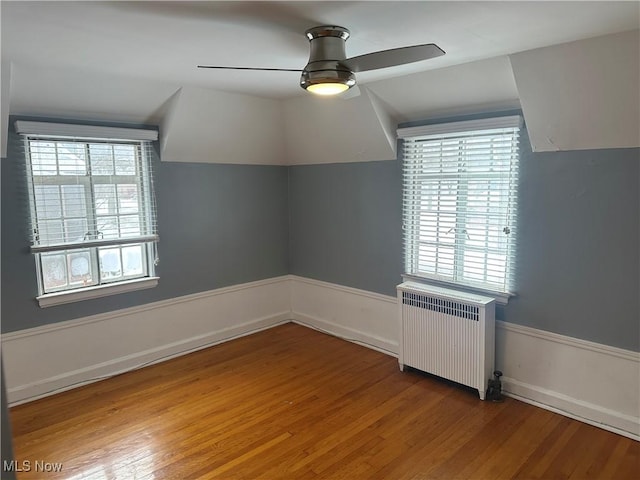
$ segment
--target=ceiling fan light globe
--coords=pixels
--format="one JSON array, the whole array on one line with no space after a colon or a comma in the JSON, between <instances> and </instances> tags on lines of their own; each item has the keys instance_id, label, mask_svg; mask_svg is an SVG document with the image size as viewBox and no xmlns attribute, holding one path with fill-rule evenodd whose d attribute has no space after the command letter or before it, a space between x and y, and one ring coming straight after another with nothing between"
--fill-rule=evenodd
<instances>
[{"instance_id":1,"label":"ceiling fan light globe","mask_svg":"<svg viewBox=\"0 0 640 480\"><path fill-rule=\"evenodd\" d=\"M317 95L327 96L336 95L345 91L351 87L344 83L317 83L308 86L306 90Z\"/></svg>"},{"instance_id":2,"label":"ceiling fan light globe","mask_svg":"<svg viewBox=\"0 0 640 480\"><path fill-rule=\"evenodd\" d=\"M356 84L355 76L352 72L344 70L326 69L321 70L303 71L300 82L302 88L312 93L325 96L336 95L347 90Z\"/></svg>"}]
</instances>

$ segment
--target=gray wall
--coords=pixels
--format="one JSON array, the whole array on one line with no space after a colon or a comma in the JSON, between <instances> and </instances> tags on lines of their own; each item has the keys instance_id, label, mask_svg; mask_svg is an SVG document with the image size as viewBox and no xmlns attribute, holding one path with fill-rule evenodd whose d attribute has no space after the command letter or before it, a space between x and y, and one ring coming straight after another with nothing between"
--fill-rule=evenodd
<instances>
[{"instance_id":1,"label":"gray wall","mask_svg":"<svg viewBox=\"0 0 640 480\"><path fill-rule=\"evenodd\" d=\"M548 153L532 153L525 134L521 142L520 239L518 255L517 296L497 313L502 320L636 351L640 351L640 270L639 149L596 150ZM401 226L401 182L400 161L391 161L353 164L334 164L292 167L290 173L290 219L291 273L390 295L395 295L395 285L401 281L402 257Z\"/></svg>"},{"instance_id":2,"label":"gray wall","mask_svg":"<svg viewBox=\"0 0 640 480\"><path fill-rule=\"evenodd\" d=\"M520 221L518 268L518 296L505 307L503 320L640 352L640 184L639 179L640 149L612 149L546 153L530 153L524 156L521 166Z\"/></svg>"},{"instance_id":3,"label":"gray wall","mask_svg":"<svg viewBox=\"0 0 640 480\"><path fill-rule=\"evenodd\" d=\"M156 288L40 310L34 298L37 293L33 257L29 254L24 195L23 161L14 143L19 138L11 133L9 158L2 160L2 329L7 332L289 273L390 295L394 294L402 272L401 171L399 160L387 161L286 167L206 164L163 163L155 159L160 232L160 284ZM640 350L640 149L622 149L543 153L531 153L526 136L522 142L520 213L520 244L518 254L518 296L497 313L502 320L636 351Z\"/></svg>"},{"instance_id":4,"label":"gray wall","mask_svg":"<svg viewBox=\"0 0 640 480\"><path fill-rule=\"evenodd\" d=\"M28 251L29 237L25 228L29 205L25 199L24 160L20 150L20 137L10 131L8 157L1 160L2 224L2 331L8 332L71 319L221 287L288 274L288 212L287 189L288 173L286 167L211 164L165 163L154 158L160 241L159 247L160 261L157 271L160 277L159 286L150 289L42 309L36 303L37 288L34 258Z\"/></svg>"},{"instance_id":5,"label":"gray wall","mask_svg":"<svg viewBox=\"0 0 640 480\"><path fill-rule=\"evenodd\" d=\"M289 173L291 270L293 274L395 296L395 287L400 281L403 268L402 253L402 174L400 161L378 161L374 162L342 163L323 165L292 166Z\"/></svg>"}]
</instances>

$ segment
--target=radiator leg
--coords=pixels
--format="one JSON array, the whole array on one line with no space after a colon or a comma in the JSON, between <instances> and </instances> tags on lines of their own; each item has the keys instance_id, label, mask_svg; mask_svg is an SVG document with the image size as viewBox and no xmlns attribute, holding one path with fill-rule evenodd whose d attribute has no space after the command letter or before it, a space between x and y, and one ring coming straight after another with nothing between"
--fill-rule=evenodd
<instances>
[{"instance_id":1,"label":"radiator leg","mask_svg":"<svg viewBox=\"0 0 640 480\"><path fill-rule=\"evenodd\" d=\"M400 371L404 371L404 364L400 362L399 363L399 367Z\"/></svg>"},{"instance_id":2,"label":"radiator leg","mask_svg":"<svg viewBox=\"0 0 640 480\"><path fill-rule=\"evenodd\" d=\"M485 391L482 389L478 389L480 399L484 401L485 399Z\"/></svg>"}]
</instances>

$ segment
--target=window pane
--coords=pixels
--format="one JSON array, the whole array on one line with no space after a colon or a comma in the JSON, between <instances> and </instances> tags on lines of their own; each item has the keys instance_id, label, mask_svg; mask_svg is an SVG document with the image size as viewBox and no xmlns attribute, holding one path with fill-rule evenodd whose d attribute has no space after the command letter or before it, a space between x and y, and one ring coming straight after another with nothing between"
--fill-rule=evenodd
<instances>
[{"instance_id":1,"label":"window pane","mask_svg":"<svg viewBox=\"0 0 640 480\"><path fill-rule=\"evenodd\" d=\"M456 219L455 214L449 214L447 215L441 214L438 223L438 238L441 243L450 244L454 244L456 241Z\"/></svg>"},{"instance_id":2,"label":"window pane","mask_svg":"<svg viewBox=\"0 0 640 480\"><path fill-rule=\"evenodd\" d=\"M120 217L120 233L122 237L137 236L141 234L140 227L140 220L138 215L128 215Z\"/></svg>"},{"instance_id":3,"label":"window pane","mask_svg":"<svg viewBox=\"0 0 640 480\"><path fill-rule=\"evenodd\" d=\"M433 242L436 242L438 238L438 218L436 213L429 212L421 214L420 221L420 227L419 231L421 240Z\"/></svg>"},{"instance_id":4,"label":"window pane","mask_svg":"<svg viewBox=\"0 0 640 480\"><path fill-rule=\"evenodd\" d=\"M482 252L472 251L464 251L463 268L463 274L466 279L478 281L483 281L485 277L486 261L486 254Z\"/></svg>"},{"instance_id":5,"label":"window pane","mask_svg":"<svg viewBox=\"0 0 640 480\"><path fill-rule=\"evenodd\" d=\"M42 254L41 256L42 274L45 292L67 286L67 274L65 256L64 254Z\"/></svg>"},{"instance_id":6,"label":"window pane","mask_svg":"<svg viewBox=\"0 0 640 480\"><path fill-rule=\"evenodd\" d=\"M437 269L436 274L444 276L454 276L454 247L449 247L439 246L437 250Z\"/></svg>"},{"instance_id":7,"label":"window pane","mask_svg":"<svg viewBox=\"0 0 640 480\"><path fill-rule=\"evenodd\" d=\"M57 146L59 175L86 175L86 169L85 148L84 144L58 142Z\"/></svg>"},{"instance_id":8,"label":"window pane","mask_svg":"<svg viewBox=\"0 0 640 480\"><path fill-rule=\"evenodd\" d=\"M498 285L504 285L505 281L506 274L507 268L507 254L499 254L489 253L487 257L488 266L487 271L487 280Z\"/></svg>"},{"instance_id":9,"label":"window pane","mask_svg":"<svg viewBox=\"0 0 640 480\"><path fill-rule=\"evenodd\" d=\"M106 217L98 217L97 222L97 229L99 233L98 236L105 239L114 238L118 238L118 217L112 216Z\"/></svg>"},{"instance_id":10,"label":"window pane","mask_svg":"<svg viewBox=\"0 0 640 480\"><path fill-rule=\"evenodd\" d=\"M470 220L466 226L467 238L465 242L467 246L483 248L487 246L488 236L488 231L486 223L476 220L474 221Z\"/></svg>"},{"instance_id":11,"label":"window pane","mask_svg":"<svg viewBox=\"0 0 640 480\"><path fill-rule=\"evenodd\" d=\"M91 161L91 169L92 175L113 175L114 171L112 150L112 146L108 144L89 144L89 153Z\"/></svg>"},{"instance_id":12,"label":"window pane","mask_svg":"<svg viewBox=\"0 0 640 480\"><path fill-rule=\"evenodd\" d=\"M125 276L142 275L143 273L143 249L141 245L130 245L122 248L123 272Z\"/></svg>"},{"instance_id":13,"label":"window pane","mask_svg":"<svg viewBox=\"0 0 640 480\"><path fill-rule=\"evenodd\" d=\"M57 171L55 147L55 143L51 142L46 142L30 141L29 144L30 156L33 173L33 175L56 175Z\"/></svg>"},{"instance_id":14,"label":"window pane","mask_svg":"<svg viewBox=\"0 0 640 480\"><path fill-rule=\"evenodd\" d=\"M91 257L89 250L68 254L68 261L69 279L71 285L78 286L87 286L94 283L92 276Z\"/></svg>"},{"instance_id":15,"label":"window pane","mask_svg":"<svg viewBox=\"0 0 640 480\"><path fill-rule=\"evenodd\" d=\"M34 185L34 193L38 218L41 219L58 218L62 217L62 210L59 187L55 185L50 186L48 185Z\"/></svg>"},{"instance_id":16,"label":"window pane","mask_svg":"<svg viewBox=\"0 0 640 480\"><path fill-rule=\"evenodd\" d=\"M76 218L74 219L65 219L64 222L65 232L65 236L64 241L71 242L82 241L85 237L88 232L87 223L86 219L82 218Z\"/></svg>"},{"instance_id":17,"label":"window pane","mask_svg":"<svg viewBox=\"0 0 640 480\"><path fill-rule=\"evenodd\" d=\"M113 150L114 154L116 175L135 175L136 171L135 152L135 147L132 145L114 145Z\"/></svg>"},{"instance_id":18,"label":"window pane","mask_svg":"<svg viewBox=\"0 0 640 480\"><path fill-rule=\"evenodd\" d=\"M105 185L94 185L95 204L96 214L101 215L117 214L116 186L112 184Z\"/></svg>"},{"instance_id":19,"label":"window pane","mask_svg":"<svg viewBox=\"0 0 640 480\"><path fill-rule=\"evenodd\" d=\"M62 197L64 209L64 217L86 217L87 215L85 193L85 189L83 185L62 185Z\"/></svg>"},{"instance_id":20,"label":"window pane","mask_svg":"<svg viewBox=\"0 0 640 480\"><path fill-rule=\"evenodd\" d=\"M445 212L455 212L456 210L458 198L458 188L457 182L440 182L440 189L438 201L438 210Z\"/></svg>"},{"instance_id":21,"label":"window pane","mask_svg":"<svg viewBox=\"0 0 640 480\"><path fill-rule=\"evenodd\" d=\"M137 186L134 184L117 184L119 207L119 213L137 213L139 205L138 204L138 195Z\"/></svg>"},{"instance_id":22,"label":"window pane","mask_svg":"<svg viewBox=\"0 0 640 480\"><path fill-rule=\"evenodd\" d=\"M419 250L419 256L418 271L424 273L436 274L436 247L432 245L420 245Z\"/></svg>"},{"instance_id":23,"label":"window pane","mask_svg":"<svg viewBox=\"0 0 640 480\"><path fill-rule=\"evenodd\" d=\"M105 280L110 280L122 277L122 271L120 253L120 248L105 248L99 250L100 275Z\"/></svg>"},{"instance_id":24,"label":"window pane","mask_svg":"<svg viewBox=\"0 0 640 480\"><path fill-rule=\"evenodd\" d=\"M47 220L39 221L38 224L39 241L42 243L59 243L63 241L63 224L61 219L59 220Z\"/></svg>"}]
</instances>

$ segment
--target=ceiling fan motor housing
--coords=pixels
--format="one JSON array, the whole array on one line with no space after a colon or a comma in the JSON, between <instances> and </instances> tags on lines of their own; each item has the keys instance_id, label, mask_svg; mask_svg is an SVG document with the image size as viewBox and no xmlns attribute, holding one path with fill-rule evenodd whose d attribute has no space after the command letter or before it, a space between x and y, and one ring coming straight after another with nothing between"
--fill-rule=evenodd
<instances>
[{"instance_id":1,"label":"ceiling fan motor housing","mask_svg":"<svg viewBox=\"0 0 640 480\"><path fill-rule=\"evenodd\" d=\"M314 84L329 83L337 82L351 87L356 84L355 73L342 63L346 59L345 42L350 35L349 29L338 26L319 26L307 30L305 33L310 42L310 55L309 60L302 73L300 81L301 87L305 89Z\"/></svg>"}]
</instances>

